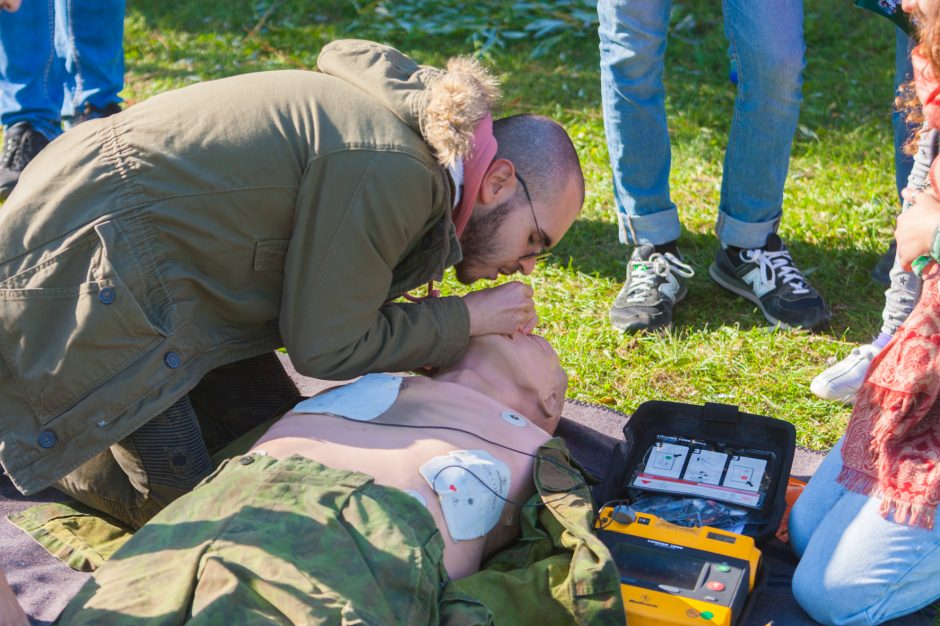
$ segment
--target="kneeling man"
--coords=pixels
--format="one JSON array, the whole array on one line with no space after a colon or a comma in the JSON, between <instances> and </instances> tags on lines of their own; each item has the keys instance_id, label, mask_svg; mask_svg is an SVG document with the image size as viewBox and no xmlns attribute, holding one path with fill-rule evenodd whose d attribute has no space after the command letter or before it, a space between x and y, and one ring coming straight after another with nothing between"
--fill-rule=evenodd
<instances>
[{"instance_id":1,"label":"kneeling man","mask_svg":"<svg viewBox=\"0 0 940 626\"><path fill-rule=\"evenodd\" d=\"M541 337L518 334L474 337L461 361L431 378L372 375L304 401L274 424L247 455L231 459L194 491L178 499L147 524L89 580L63 614L60 624L146 621L164 624L195 622L243 623L248 615L257 623L437 624L441 618L441 597L449 581L478 571L482 561L518 535L520 506L534 491L533 468L560 417L567 381L553 348ZM552 461L555 476L572 469Z\"/></svg>"}]
</instances>

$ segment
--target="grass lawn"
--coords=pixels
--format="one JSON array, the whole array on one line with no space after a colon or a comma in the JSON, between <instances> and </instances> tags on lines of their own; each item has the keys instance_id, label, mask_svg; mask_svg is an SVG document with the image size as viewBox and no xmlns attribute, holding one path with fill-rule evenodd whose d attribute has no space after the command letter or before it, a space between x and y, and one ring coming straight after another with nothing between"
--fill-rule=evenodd
<instances>
[{"instance_id":1,"label":"grass lawn","mask_svg":"<svg viewBox=\"0 0 940 626\"><path fill-rule=\"evenodd\" d=\"M811 378L858 342L868 341L879 326L883 289L870 280L869 271L891 237L895 200L891 120L894 26L844 0L806 2L807 63L799 130L794 140L781 231L799 265L829 301L835 315L831 331L818 334L770 330L755 307L713 285L706 272L717 244L713 229L720 187L722 160L736 88L730 83L720 4L707 0L688 0L674 3L666 75L673 150L672 193L685 225L679 245L696 270L687 300L677 311L674 332L664 336L623 336L608 326L607 309L622 284L626 249L618 243L600 101L596 20L592 2L581 0L536 0L514 3L486 0L470 5L445 0L370 1L364 0L194 0L184 3L129 0L126 23L126 98L131 104L177 86L244 72L284 68L313 68L320 46L335 38L360 37L389 42L424 63L439 64L455 54L477 53L503 79L504 113L535 112L553 116L566 126L578 149L587 179L587 198L581 218L530 280L535 289L543 333L554 344L571 379L569 397L603 404L628 413L646 399L734 403L744 410L787 419L797 426L799 443L817 449L830 447L844 430L849 409L817 398L808 391ZM450 277L442 286L445 294L464 290Z\"/></svg>"}]
</instances>

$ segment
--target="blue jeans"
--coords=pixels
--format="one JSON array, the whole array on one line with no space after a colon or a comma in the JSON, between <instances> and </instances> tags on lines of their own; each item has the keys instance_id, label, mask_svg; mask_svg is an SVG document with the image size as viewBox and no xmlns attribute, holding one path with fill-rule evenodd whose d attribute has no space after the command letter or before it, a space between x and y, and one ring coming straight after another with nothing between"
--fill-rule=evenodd
<instances>
[{"instance_id":1,"label":"blue jeans","mask_svg":"<svg viewBox=\"0 0 940 626\"><path fill-rule=\"evenodd\" d=\"M764 246L767 235L776 230L782 213L783 190L800 106L804 53L802 0L723 0L724 29L738 74L737 95L726 149L716 234L728 245L749 248ZM664 103L663 72L671 0L602 0L598 3L603 111L612 171L621 242L661 244L677 239L681 230L676 206L670 199L668 182L671 154Z\"/></svg>"},{"instance_id":2,"label":"blue jeans","mask_svg":"<svg viewBox=\"0 0 940 626\"><path fill-rule=\"evenodd\" d=\"M898 193L899 202L903 203L900 194L907 184L913 165L913 157L904 153L903 148L912 135L919 129L917 124L909 125L906 121L906 112L899 111L894 107L892 117L894 136L896 185ZM894 85L896 95L899 87L913 78L913 71L911 61L911 51L916 42L909 37L900 29L896 27L895 64L895 72Z\"/></svg>"},{"instance_id":3,"label":"blue jeans","mask_svg":"<svg viewBox=\"0 0 940 626\"><path fill-rule=\"evenodd\" d=\"M789 521L790 544L801 559L793 577L793 592L798 602L815 620L828 625L873 625L914 612L940 598L940 523L930 531L888 521L879 513L880 499L849 491L835 481L842 467L841 440L823 462L794 506Z\"/></svg>"},{"instance_id":4,"label":"blue jeans","mask_svg":"<svg viewBox=\"0 0 940 626\"><path fill-rule=\"evenodd\" d=\"M123 25L126 0L26 0L16 13L0 12L0 122L5 127L25 121L50 139L61 133L61 119L80 113L86 102L97 108L122 101L118 95L123 86Z\"/></svg>"}]
</instances>

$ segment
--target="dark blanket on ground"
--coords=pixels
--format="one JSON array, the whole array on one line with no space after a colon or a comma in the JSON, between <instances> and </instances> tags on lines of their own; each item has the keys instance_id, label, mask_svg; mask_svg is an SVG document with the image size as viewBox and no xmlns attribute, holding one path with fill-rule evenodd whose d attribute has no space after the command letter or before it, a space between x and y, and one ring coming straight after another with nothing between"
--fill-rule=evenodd
<instances>
[{"instance_id":1,"label":"dark blanket on ground","mask_svg":"<svg viewBox=\"0 0 940 626\"><path fill-rule=\"evenodd\" d=\"M61 497L56 491L49 490L28 498L19 495L5 475L0 481L0 565L34 624L50 624L90 574L74 571L51 556L28 536L6 521L7 516L39 502L46 502ZM620 436L627 416L603 407L568 401L557 435L564 438L577 460L598 477L604 473L610 452ZM779 625L794 626L815 624L796 604L790 591L790 581L795 563L786 545L774 540L764 548L765 563L768 567L767 583L743 626L763 626L771 622ZM822 454L798 449L792 474L803 479L810 477L822 459ZM931 626L934 622L932 609L891 622L898 626ZM334 383L326 384L298 377L302 393L309 396Z\"/></svg>"}]
</instances>

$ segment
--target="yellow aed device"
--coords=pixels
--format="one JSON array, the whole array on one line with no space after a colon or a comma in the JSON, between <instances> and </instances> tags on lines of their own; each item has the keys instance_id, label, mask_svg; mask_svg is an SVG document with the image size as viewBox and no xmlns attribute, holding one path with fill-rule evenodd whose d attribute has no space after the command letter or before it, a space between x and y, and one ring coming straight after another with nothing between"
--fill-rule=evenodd
<instances>
[{"instance_id":1,"label":"yellow aed device","mask_svg":"<svg viewBox=\"0 0 940 626\"><path fill-rule=\"evenodd\" d=\"M603 508L596 523L597 536L607 545L619 570L621 581L621 590L629 626L651 626L656 625L733 626L741 615L746 599L755 585L761 555L752 538L710 527L686 528L666 522L653 515L637 512L623 505Z\"/></svg>"}]
</instances>

